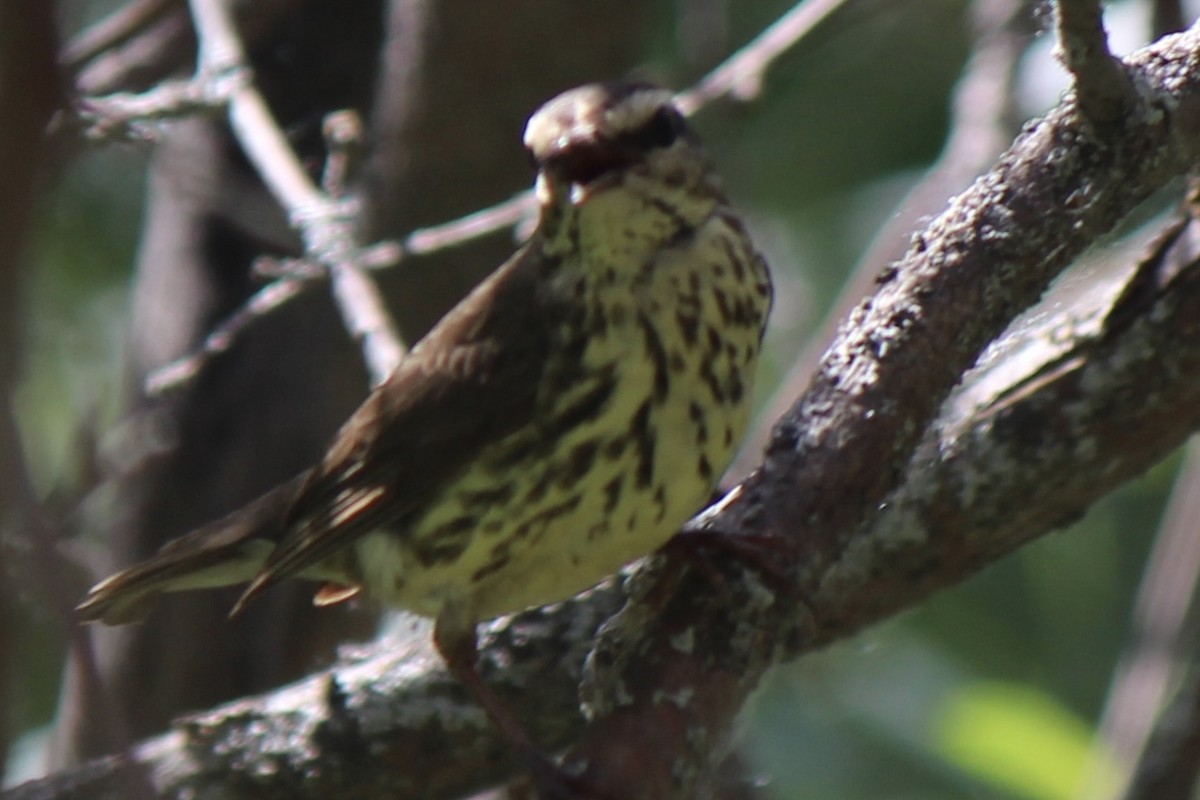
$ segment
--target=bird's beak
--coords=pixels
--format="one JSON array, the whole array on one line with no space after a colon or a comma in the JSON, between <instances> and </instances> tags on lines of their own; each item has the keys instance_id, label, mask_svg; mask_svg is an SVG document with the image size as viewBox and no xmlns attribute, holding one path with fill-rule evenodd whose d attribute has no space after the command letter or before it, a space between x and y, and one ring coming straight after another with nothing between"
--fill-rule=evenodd
<instances>
[{"instance_id":1,"label":"bird's beak","mask_svg":"<svg viewBox=\"0 0 1200 800\"><path fill-rule=\"evenodd\" d=\"M570 184L569 199L573 206L583 206L595 196L604 192L620 184L623 178L618 172L614 171L605 174L589 182L574 182Z\"/></svg>"},{"instance_id":2,"label":"bird's beak","mask_svg":"<svg viewBox=\"0 0 1200 800\"><path fill-rule=\"evenodd\" d=\"M555 198L565 196L572 205L578 207L585 205L596 195L605 191L620 182L616 174L607 174L589 182L579 182L561 183L556 181L543 171L537 175L535 186L535 196L540 204L545 205L554 202Z\"/></svg>"}]
</instances>

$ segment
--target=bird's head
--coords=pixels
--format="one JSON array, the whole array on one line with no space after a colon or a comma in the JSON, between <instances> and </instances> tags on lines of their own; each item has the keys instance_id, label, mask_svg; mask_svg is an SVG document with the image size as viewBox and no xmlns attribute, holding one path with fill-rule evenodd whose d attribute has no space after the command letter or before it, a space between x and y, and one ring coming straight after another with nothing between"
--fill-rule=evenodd
<instances>
[{"instance_id":1,"label":"bird's head","mask_svg":"<svg viewBox=\"0 0 1200 800\"><path fill-rule=\"evenodd\" d=\"M697 140L666 89L647 83L596 83L566 91L543 105L528 121L523 141L539 171L538 196L543 204L566 200L579 207L597 194L621 185L632 176L677 187L696 183L708 167Z\"/></svg>"}]
</instances>

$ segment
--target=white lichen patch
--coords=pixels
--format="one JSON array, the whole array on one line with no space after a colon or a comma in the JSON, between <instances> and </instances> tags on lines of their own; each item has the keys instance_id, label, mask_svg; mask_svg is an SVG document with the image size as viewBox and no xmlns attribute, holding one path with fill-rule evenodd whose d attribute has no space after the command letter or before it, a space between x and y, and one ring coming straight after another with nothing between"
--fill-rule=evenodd
<instances>
[{"instance_id":1,"label":"white lichen patch","mask_svg":"<svg viewBox=\"0 0 1200 800\"><path fill-rule=\"evenodd\" d=\"M669 703L681 709L687 708L690 704L695 695L695 690L691 687L683 687L673 692L659 691L655 691L651 698L654 705L660 705L664 703Z\"/></svg>"},{"instance_id":2,"label":"white lichen patch","mask_svg":"<svg viewBox=\"0 0 1200 800\"><path fill-rule=\"evenodd\" d=\"M695 642L695 630L690 626L680 633L669 637L668 641L673 649L684 654L690 654L694 652Z\"/></svg>"}]
</instances>

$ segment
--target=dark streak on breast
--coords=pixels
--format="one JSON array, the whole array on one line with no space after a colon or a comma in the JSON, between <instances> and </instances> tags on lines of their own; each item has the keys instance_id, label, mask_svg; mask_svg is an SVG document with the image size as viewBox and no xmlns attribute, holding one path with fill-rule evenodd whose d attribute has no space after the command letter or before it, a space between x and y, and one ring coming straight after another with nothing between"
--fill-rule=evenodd
<instances>
[{"instance_id":1,"label":"dark streak on breast","mask_svg":"<svg viewBox=\"0 0 1200 800\"><path fill-rule=\"evenodd\" d=\"M514 538L518 540L525 538L536 528L540 527L543 530L535 531L531 544L535 544L544 534L546 526L554 520L573 511L581 503L582 495L577 494L563 501L548 507L528 518L514 529Z\"/></svg>"},{"instance_id":2,"label":"dark streak on breast","mask_svg":"<svg viewBox=\"0 0 1200 800\"><path fill-rule=\"evenodd\" d=\"M414 542L414 552L419 562L426 567L430 567L439 562L451 562L457 559L467 547L471 538L470 534L477 523L477 517L464 515L453 519L422 536Z\"/></svg>"},{"instance_id":3,"label":"dark streak on breast","mask_svg":"<svg viewBox=\"0 0 1200 800\"><path fill-rule=\"evenodd\" d=\"M645 314L639 313L637 318L638 324L642 331L646 350L654 364L654 398L656 402L661 403L666 400L669 390L670 369L668 355L660 337L652 322Z\"/></svg>"},{"instance_id":4,"label":"dark streak on breast","mask_svg":"<svg viewBox=\"0 0 1200 800\"><path fill-rule=\"evenodd\" d=\"M605 499L604 510L605 514L613 512L618 503L622 493L624 478L624 474L618 474L604 486Z\"/></svg>"},{"instance_id":5,"label":"dark streak on breast","mask_svg":"<svg viewBox=\"0 0 1200 800\"><path fill-rule=\"evenodd\" d=\"M647 488L652 484L653 476L655 445L655 438L650 426L651 401L647 400L638 409L631 421L630 430L638 451L638 464L635 475L636 485L640 488Z\"/></svg>"},{"instance_id":6,"label":"dark streak on breast","mask_svg":"<svg viewBox=\"0 0 1200 800\"><path fill-rule=\"evenodd\" d=\"M599 450L599 441L592 439L577 444L571 451L568 457L566 466L559 479L559 484L563 489L573 486L585 477L591 469Z\"/></svg>"}]
</instances>

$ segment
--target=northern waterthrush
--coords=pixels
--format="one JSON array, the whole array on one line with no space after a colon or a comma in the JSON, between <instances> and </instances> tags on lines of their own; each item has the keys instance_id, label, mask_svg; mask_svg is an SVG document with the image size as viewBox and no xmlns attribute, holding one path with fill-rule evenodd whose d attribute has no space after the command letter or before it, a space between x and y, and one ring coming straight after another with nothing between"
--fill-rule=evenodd
<instances>
[{"instance_id":1,"label":"northern waterthrush","mask_svg":"<svg viewBox=\"0 0 1200 800\"><path fill-rule=\"evenodd\" d=\"M362 590L379 601L436 618L435 641L453 672L473 689L495 722L529 752L532 748L474 671L475 624L482 620L571 596L664 543L706 500L741 439L748 415L748 397L772 295L769 273L668 91L644 84L593 84L569 91L548 102L529 120L524 140L537 166L538 226L528 243L444 317L347 421L317 465L237 512L164 546L155 556L96 585L78 608L84 618L120 624L140 617L156 593L250 581L235 610L281 578L299 577L323 581L315 602L335 602Z\"/></svg>"}]
</instances>

